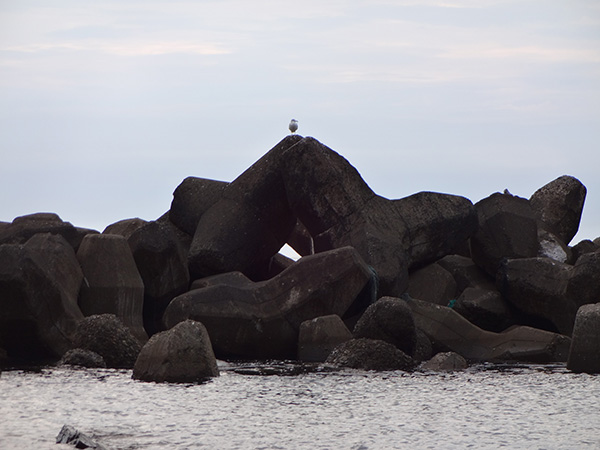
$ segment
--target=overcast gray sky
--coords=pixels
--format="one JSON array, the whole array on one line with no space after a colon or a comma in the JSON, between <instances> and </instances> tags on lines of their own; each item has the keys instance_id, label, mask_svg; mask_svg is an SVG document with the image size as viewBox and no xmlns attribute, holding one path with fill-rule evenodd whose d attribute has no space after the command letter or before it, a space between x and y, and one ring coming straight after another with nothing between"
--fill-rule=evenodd
<instances>
[{"instance_id":1,"label":"overcast gray sky","mask_svg":"<svg viewBox=\"0 0 600 450\"><path fill-rule=\"evenodd\" d=\"M600 3L596 0L443 0L255 1L66 0L0 0L0 221L39 211L55 212L75 225L97 229L124 218L155 219L169 209L173 191L187 175L231 181L286 135L290 118L299 119L299 134L315 137L347 158L376 192L391 199L426 190L462 195L475 202L505 188L523 198L564 173L577 177L589 188L579 235L573 241L600 236Z\"/></svg>"}]
</instances>

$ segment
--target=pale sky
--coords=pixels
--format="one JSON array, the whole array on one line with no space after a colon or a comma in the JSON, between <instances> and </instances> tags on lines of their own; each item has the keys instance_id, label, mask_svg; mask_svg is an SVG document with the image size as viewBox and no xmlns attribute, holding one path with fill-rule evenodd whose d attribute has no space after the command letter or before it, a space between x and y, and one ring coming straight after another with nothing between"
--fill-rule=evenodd
<instances>
[{"instance_id":1,"label":"pale sky","mask_svg":"<svg viewBox=\"0 0 600 450\"><path fill-rule=\"evenodd\" d=\"M536 189L564 174L575 176L589 189L579 235L572 242L600 236L600 1L560 0L268 1L52 0L0 0L0 222L39 211L53 212L77 226L103 230L108 224L134 216L153 221L169 209L173 191L187 175L231 181L287 134L289 119L299 119L299 134L314 137L346 157L376 193L392 199L427 190L465 196L475 202L507 187L513 194L528 198Z\"/></svg>"}]
</instances>

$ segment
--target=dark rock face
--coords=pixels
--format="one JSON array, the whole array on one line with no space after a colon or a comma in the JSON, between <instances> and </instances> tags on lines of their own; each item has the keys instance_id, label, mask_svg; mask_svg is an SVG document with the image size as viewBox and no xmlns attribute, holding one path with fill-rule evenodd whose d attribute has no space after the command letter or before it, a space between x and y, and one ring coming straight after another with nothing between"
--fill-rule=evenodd
<instances>
[{"instance_id":1,"label":"dark rock face","mask_svg":"<svg viewBox=\"0 0 600 450\"><path fill-rule=\"evenodd\" d=\"M495 193L475 204L475 208L479 218L479 227L477 231L471 238L471 251L473 261L490 275L494 277L502 260L506 258L520 258L537 257L539 248L537 220L528 200L508 194Z\"/></svg>"},{"instance_id":2,"label":"dark rock face","mask_svg":"<svg viewBox=\"0 0 600 450\"><path fill-rule=\"evenodd\" d=\"M409 280L408 292L411 297L445 306L451 300L456 298L457 290L457 284L451 273L438 264L434 263L410 273Z\"/></svg>"},{"instance_id":3,"label":"dark rock face","mask_svg":"<svg viewBox=\"0 0 600 450\"><path fill-rule=\"evenodd\" d=\"M326 361L328 363L340 367L379 371L397 370L410 371L414 369L415 363L413 359L393 345L383 341L363 338L361 339L354 339L340 345L330 354Z\"/></svg>"},{"instance_id":4,"label":"dark rock face","mask_svg":"<svg viewBox=\"0 0 600 450\"><path fill-rule=\"evenodd\" d=\"M286 242L296 223L296 219L290 210L280 172L281 153L300 140L301 136L288 136L266 154L225 188L220 199L201 215L188 256L191 275L195 278L233 271L240 271L252 277L254 271L268 263L270 259Z\"/></svg>"},{"instance_id":5,"label":"dark rock face","mask_svg":"<svg viewBox=\"0 0 600 450\"><path fill-rule=\"evenodd\" d=\"M72 249L61 236L40 235L34 238L26 246L8 244L0 245L0 347L5 349L10 359L21 360L32 362L49 358L58 358L73 346L70 336L83 316L77 305L76 300L81 274Z\"/></svg>"},{"instance_id":6,"label":"dark rock face","mask_svg":"<svg viewBox=\"0 0 600 450\"><path fill-rule=\"evenodd\" d=\"M587 253L579 257L573 268L572 275L569 281L566 292L567 298L573 301L578 307L585 304L595 303L600 300L600 252Z\"/></svg>"},{"instance_id":7,"label":"dark rock face","mask_svg":"<svg viewBox=\"0 0 600 450\"><path fill-rule=\"evenodd\" d=\"M108 449L90 437L82 433L73 427L65 424L60 431L56 438L56 444L69 444L78 449L108 450Z\"/></svg>"},{"instance_id":8,"label":"dark rock face","mask_svg":"<svg viewBox=\"0 0 600 450\"><path fill-rule=\"evenodd\" d=\"M539 189L531 196L530 201L532 209L536 212L543 223L567 245L576 234L578 230L587 191L584 185L576 178L569 176L562 176Z\"/></svg>"},{"instance_id":9,"label":"dark rock face","mask_svg":"<svg viewBox=\"0 0 600 450\"><path fill-rule=\"evenodd\" d=\"M570 336L578 306L571 300L566 297L567 288L574 267L560 263L548 258L526 258L524 259L513 259L505 261L498 272L497 286L504 299L523 313L543 319L556 330Z\"/></svg>"},{"instance_id":10,"label":"dark rock face","mask_svg":"<svg viewBox=\"0 0 600 450\"><path fill-rule=\"evenodd\" d=\"M73 248L76 252L84 236L88 234L97 234L98 231L74 227L71 223L62 221L59 216L53 213L37 213L15 218L11 224L0 228L0 244L23 244L34 235L40 233L48 233L61 235Z\"/></svg>"},{"instance_id":11,"label":"dark rock face","mask_svg":"<svg viewBox=\"0 0 600 450\"><path fill-rule=\"evenodd\" d=\"M436 262L442 267L452 274L457 286L457 293L462 293L467 287L479 288L491 290L495 289L495 278L489 275L473 262L471 258L459 255L449 255ZM418 298L416 295L412 297Z\"/></svg>"},{"instance_id":12,"label":"dark rock face","mask_svg":"<svg viewBox=\"0 0 600 450\"><path fill-rule=\"evenodd\" d=\"M171 206L169 213L169 220L179 228L190 236L194 236L199 221L203 214L212 206L221 199L224 191L229 184L228 182L214 180L194 177L188 177L174 190Z\"/></svg>"},{"instance_id":13,"label":"dark rock face","mask_svg":"<svg viewBox=\"0 0 600 450\"><path fill-rule=\"evenodd\" d=\"M432 193L421 193L401 200L391 201L376 195L367 185L356 170L346 159L314 139L295 135L288 136L224 189L222 197L201 215L189 255L190 270L193 278L231 271L241 271L251 278L260 279L254 273L262 266L288 241L299 219L313 239L315 253L352 245L378 274L381 293L399 295L406 289L408 265L422 265L446 254L451 248L467 239L477 226L471 202L461 197ZM300 253L309 253L305 245Z\"/></svg>"},{"instance_id":14,"label":"dark rock face","mask_svg":"<svg viewBox=\"0 0 600 450\"><path fill-rule=\"evenodd\" d=\"M431 359L420 366L420 369L425 371L444 372L448 372L464 370L469 366L467 362L460 354L453 352L443 352L437 354Z\"/></svg>"},{"instance_id":15,"label":"dark rock face","mask_svg":"<svg viewBox=\"0 0 600 450\"><path fill-rule=\"evenodd\" d=\"M130 219L126 219L119 221L107 226L101 234L113 234L120 235L128 239L131 234L148 223L148 222L142 219L138 218L132 218Z\"/></svg>"},{"instance_id":16,"label":"dark rock face","mask_svg":"<svg viewBox=\"0 0 600 450\"><path fill-rule=\"evenodd\" d=\"M596 252L600 250L600 247L592 241L588 239L581 241L571 248L571 252L572 250L570 261L567 261L571 264L575 264L579 257L583 255L583 254Z\"/></svg>"},{"instance_id":17,"label":"dark rock face","mask_svg":"<svg viewBox=\"0 0 600 450\"><path fill-rule=\"evenodd\" d=\"M219 358L261 358L284 359L295 358L299 328L302 322L321 316L335 314L343 318L357 310L364 309L372 300L370 291L362 293L372 280L372 272L353 248L346 247L302 258L289 268L271 280L254 283L240 275L227 274L209 278L204 287L176 297L167 307L164 317L166 327L170 328L183 320L190 319L202 322L208 330L215 352Z\"/></svg>"},{"instance_id":18,"label":"dark rock face","mask_svg":"<svg viewBox=\"0 0 600 450\"><path fill-rule=\"evenodd\" d=\"M600 303L582 305L577 312L573 333L572 341L567 364L568 369L575 372L600 373Z\"/></svg>"},{"instance_id":19,"label":"dark rock face","mask_svg":"<svg viewBox=\"0 0 600 450\"><path fill-rule=\"evenodd\" d=\"M187 266L187 257L174 232L168 225L154 221L147 223L133 232L127 240L139 273L143 282L144 294L143 312L145 329L151 334L160 331L162 326L162 316L169 302L175 297L187 291L189 284L189 274Z\"/></svg>"},{"instance_id":20,"label":"dark rock face","mask_svg":"<svg viewBox=\"0 0 600 450\"><path fill-rule=\"evenodd\" d=\"M139 343L126 326L113 314L102 314L89 316L80 321L73 335L73 342L75 347L91 351L98 354L105 360L107 367L112 368L120 368L131 369L134 365L141 348Z\"/></svg>"},{"instance_id":21,"label":"dark rock face","mask_svg":"<svg viewBox=\"0 0 600 450\"><path fill-rule=\"evenodd\" d=\"M298 359L303 361L318 362L324 362L335 347L353 338L352 334L338 315L328 315L305 321L300 326L298 344Z\"/></svg>"},{"instance_id":22,"label":"dark rock face","mask_svg":"<svg viewBox=\"0 0 600 450\"><path fill-rule=\"evenodd\" d=\"M180 383L192 383L201 382L211 377L215 377L219 375L216 359L212 349L211 341L205 327L201 323L190 320L181 322L171 329L154 335L143 347L136 361L133 372L133 378L145 381Z\"/></svg>"},{"instance_id":23,"label":"dark rock face","mask_svg":"<svg viewBox=\"0 0 600 450\"><path fill-rule=\"evenodd\" d=\"M541 362L566 361L571 340L565 336L525 326L515 326L501 333L485 331L474 325L450 308L413 299L407 302L413 312L416 326L422 330L430 339L434 347L442 351L454 351L469 360L487 361L502 360L513 360L533 362Z\"/></svg>"},{"instance_id":24,"label":"dark rock face","mask_svg":"<svg viewBox=\"0 0 600 450\"><path fill-rule=\"evenodd\" d=\"M414 355L416 344L416 332L415 325L411 310L406 303L406 302L398 298L390 297L383 297L368 307L355 326L353 333L356 338L365 338L385 341L393 345L401 350L408 355Z\"/></svg>"},{"instance_id":25,"label":"dark rock face","mask_svg":"<svg viewBox=\"0 0 600 450\"><path fill-rule=\"evenodd\" d=\"M114 314L130 329L135 337L142 343L146 342L148 337L144 329L142 315L144 295L144 285L137 268L129 246L125 238L119 235L109 234L87 235L82 242L78 251L77 256L84 274L85 280L80 292L79 305L83 314L87 316L107 313Z\"/></svg>"},{"instance_id":26,"label":"dark rock face","mask_svg":"<svg viewBox=\"0 0 600 450\"><path fill-rule=\"evenodd\" d=\"M485 330L497 332L501 332L515 323L509 306L498 291L478 288L466 288L457 300L453 309L472 323Z\"/></svg>"},{"instance_id":27,"label":"dark rock face","mask_svg":"<svg viewBox=\"0 0 600 450\"><path fill-rule=\"evenodd\" d=\"M103 357L96 353L91 351L79 348L75 348L66 352L57 364L60 365L67 365L91 368L106 368L106 363Z\"/></svg>"},{"instance_id":28,"label":"dark rock face","mask_svg":"<svg viewBox=\"0 0 600 450\"><path fill-rule=\"evenodd\" d=\"M422 192L394 201L394 205L405 222L408 234L408 243L409 268L416 268L432 262L450 253L466 241L476 231L478 223L477 214L470 200L460 196L430 192Z\"/></svg>"}]
</instances>

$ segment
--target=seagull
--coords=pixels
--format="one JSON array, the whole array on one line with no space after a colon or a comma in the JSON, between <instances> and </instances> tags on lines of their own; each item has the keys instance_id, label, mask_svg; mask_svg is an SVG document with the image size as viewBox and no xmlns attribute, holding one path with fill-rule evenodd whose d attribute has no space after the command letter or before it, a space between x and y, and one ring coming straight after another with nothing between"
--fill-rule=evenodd
<instances>
[{"instance_id":1,"label":"seagull","mask_svg":"<svg viewBox=\"0 0 600 450\"><path fill-rule=\"evenodd\" d=\"M296 132L298 128L298 122L296 119L292 119L289 124L289 130L290 130L292 134Z\"/></svg>"}]
</instances>

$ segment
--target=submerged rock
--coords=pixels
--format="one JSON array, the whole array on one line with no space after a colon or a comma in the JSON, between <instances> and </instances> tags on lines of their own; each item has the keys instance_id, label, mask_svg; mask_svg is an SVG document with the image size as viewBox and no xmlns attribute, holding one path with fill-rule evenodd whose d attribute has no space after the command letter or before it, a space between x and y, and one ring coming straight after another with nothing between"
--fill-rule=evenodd
<instances>
[{"instance_id":1,"label":"submerged rock","mask_svg":"<svg viewBox=\"0 0 600 450\"><path fill-rule=\"evenodd\" d=\"M82 433L72 426L64 425L60 431L56 438L56 444L66 444L73 445L75 448L80 449L107 450L108 449L90 437Z\"/></svg>"},{"instance_id":2,"label":"submerged rock","mask_svg":"<svg viewBox=\"0 0 600 450\"><path fill-rule=\"evenodd\" d=\"M325 362L340 367L379 371L397 370L410 371L414 369L415 365L414 360L392 344L379 340L362 338L350 340L338 346L329 356Z\"/></svg>"},{"instance_id":3,"label":"submerged rock","mask_svg":"<svg viewBox=\"0 0 600 450\"><path fill-rule=\"evenodd\" d=\"M65 353L57 365L67 365L84 367L89 368L105 368L107 367L103 357L92 351L80 348L76 348Z\"/></svg>"},{"instance_id":4,"label":"submerged rock","mask_svg":"<svg viewBox=\"0 0 600 450\"><path fill-rule=\"evenodd\" d=\"M454 352L443 352L437 354L432 358L419 366L420 369L426 371L445 372L458 371L466 369L468 364L464 357Z\"/></svg>"}]
</instances>

